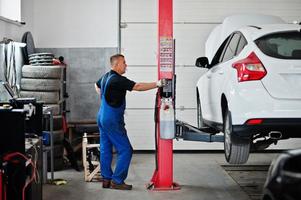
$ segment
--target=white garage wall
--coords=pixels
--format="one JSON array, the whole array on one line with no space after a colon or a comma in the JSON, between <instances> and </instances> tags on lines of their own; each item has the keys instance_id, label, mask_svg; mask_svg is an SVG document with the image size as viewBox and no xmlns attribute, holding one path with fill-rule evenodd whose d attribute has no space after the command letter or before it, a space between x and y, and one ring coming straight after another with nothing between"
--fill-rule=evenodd
<instances>
[{"instance_id":1,"label":"white garage wall","mask_svg":"<svg viewBox=\"0 0 301 200\"><path fill-rule=\"evenodd\" d=\"M174 0L174 22L189 22L187 23L196 22L196 23L203 22L221 22L224 18L230 14L249 13L256 13L276 15L280 16L289 21L296 20L300 20L300 16L299 14L301 2L298 0L285 0L287 1L279 0L226 0ZM143 0L128 0L126 1L122 1L122 22L157 22L157 1Z\"/></svg>"},{"instance_id":2,"label":"white garage wall","mask_svg":"<svg viewBox=\"0 0 301 200\"><path fill-rule=\"evenodd\" d=\"M34 0L34 28L33 35L37 52L47 52L54 53L56 57L63 56L68 66L67 75L67 91L69 94L67 101L67 109L71 111L67 113L67 122L95 120L98 108L97 97L95 91L94 84L105 72L109 70L109 57L118 52L118 0ZM88 105L83 107L82 105Z\"/></svg>"},{"instance_id":3,"label":"white garage wall","mask_svg":"<svg viewBox=\"0 0 301 200\"><path fill-rule=\"evenodd\" d=\"M32 31L33 29L33 1L35 0L28 0L24 1L21 1L21 20L26 22L26 25L19 25L7 22L7 21L0 20L0 42L3 38L4 37L9 38L14 40L20 42L22 37L23 33L27 31ZM8 1L5 2L8 3Z\"/></svg>"},{"instance_id":4,"label":"white garage wall","mask_svg":"<svg viewBox=\"0 0 301 200\"><path fill-rule=\"evenodd\" d=\"M122 51L125 55L127 59L128 65L132 66L151 65L157 65L157 24L145 24L128 24L127 28L122 29ZM174 24L174 37L176 40L176 65L194 65L195 59L201 55L204 55L204 50L203 46L210 32L215 26L215 24Z\"/></svg>"},{"instance_id":5,"label":"white garage wall","mask_svg":"<svg viewBox=\"0 0 301 200\"><path fill-rule=\"evenodd\" d=\"M91 0L87 1L83 0L34 0L34 34L36 46L40 48L62 48L85 47L83 48L92 47L117 47L118 35L118 0Z\"/></svg>"},{"instance_id":6,"label":"white garage wall","mask_svg":"<svg viewBox=\"0 0 301 200\"><path fill-rule=\"evenodd\" d=\"M226 0L174 0L174 37L176 40L176 50L177 48L176 61L177 65L193 65L196 57L200 55L204 55L204 43L207 37L216 24L221 23L224 18L229 15L243 13L254 13L267 14L279 16L288 22L291 22L295 20L300 21L301 4L301 0L289 0L285 1L279 0ZM122 22L128 25L122 31L122 46L124 54L127 56L129 65L156 65L157 39L157 1L141 0L128 0L122 2Z\"/></svg>"},{"instance_id":7,"label":"white garage wall","mask_svg":"<svg viewBox=\"0 0 301 200\"><path fill-rule=\"evenodd\" d=\"M196 124L196 100L195 87L197 80L204 71L193 66L197 57L204 55L205 42L211 30L227 16L242 13L255 13L275 15L280 16L289 23L295 20L300 21L301 5L301 0L288 0L284 1L280 0L214 0L174 0L174 37L176 40L176 72L178 77L177 82L177 118L192 124ZM142 81L153 81L157 76L157 0L128 0L122 2L122 23L125 28L122 28L121 44L121 48L126 57L128 65L128 71L127 76L133 80ZM128 131L135 149L154 149L153 109L156 90L144 93L140 93L132 92L128 94L127 100L128 114L126 117ZM211 144L199 143L200 142L175 141L174 144L175 149L222 149L224 145L215 143ZM283 142L275 148L296 147L301 147L301 143L295 141Z\"/></svg>"}]
</instances>

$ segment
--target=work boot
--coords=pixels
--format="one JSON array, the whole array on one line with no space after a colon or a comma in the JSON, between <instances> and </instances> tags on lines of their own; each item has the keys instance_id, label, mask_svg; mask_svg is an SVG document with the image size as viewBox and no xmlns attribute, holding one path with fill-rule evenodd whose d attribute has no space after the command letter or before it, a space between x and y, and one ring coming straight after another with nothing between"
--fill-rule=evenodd
<instances>
[{"instance_id":1,"label":"work boot","mask_svg":"<svg viewBox=\"0 0 301 200\"><path fill-rule=\"evenodd\" d=\"M110 188L111 182L110 180L105 180L104 178L102 185L103 188Z\"/></svg>"},{"instance_id":2,"label":"work boot","mask_svg":"<svg viewBox=\"0 0 301 200\"><path fill-rule=\"evenodd\" d=\"M126 183L118 184L117 184L112 181L111 182L111 186L110 187L111 189L126 190L132 190L132 185L124 184Z\"/></svg>"}]
</instances>

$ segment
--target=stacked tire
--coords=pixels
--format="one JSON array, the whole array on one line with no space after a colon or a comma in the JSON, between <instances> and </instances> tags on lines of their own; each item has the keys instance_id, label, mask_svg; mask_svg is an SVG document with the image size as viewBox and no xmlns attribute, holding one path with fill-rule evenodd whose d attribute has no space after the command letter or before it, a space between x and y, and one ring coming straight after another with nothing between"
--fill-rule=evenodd
<instances>
[{"instance_id":1,"label":"stacked tire","mask_svg":"<svg viewBox=\"0 0 301 200\"><path fill-rule=\"evenodd\" d=\"M43 101L45 106L49 107L51 109L53 116L53 140L54 148L53 146L54 158L54 170L60 170L64 167L63 150L64 152L63 143L64 135L63 126L62 107L61 105L63 100L61 96L62 91L61 90L63 82L62 77L63 69L62 71L62 66L56 65L43 66L45 65L38 66L28 65L24 65L22 68L21 89L20 94L21 97L33 97L37 99L37 101ZM50 131L49 123L44 123L44 131ZM50 153L48 153L48 169L50 169Z\"/></svg>"}]
</instances>

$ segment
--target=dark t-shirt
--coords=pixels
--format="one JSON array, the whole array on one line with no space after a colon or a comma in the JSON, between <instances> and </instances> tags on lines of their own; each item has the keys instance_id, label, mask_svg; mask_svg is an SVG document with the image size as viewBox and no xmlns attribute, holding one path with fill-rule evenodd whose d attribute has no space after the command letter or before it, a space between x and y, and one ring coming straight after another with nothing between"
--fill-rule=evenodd
<instances>
[{"instance_id":1,"label":"dark t-shirt","mask_svg":"<svg viewBox=\"0 0 301 200\"><path fill-rule=\"evenodd\" d=\"M130 80L125 77L120 75L116 72L112 70L111 71L102 76L96 83L96 84L99 88L104 87L107 79L110 75L115 74L110 80L107 86L106 92L105 95L106 100L110 106L114 107L118 107L122 105L122 104L125 99L126 91L132 91L133 88L136 83L134 81Z\"/></svg>"}]
</instances>

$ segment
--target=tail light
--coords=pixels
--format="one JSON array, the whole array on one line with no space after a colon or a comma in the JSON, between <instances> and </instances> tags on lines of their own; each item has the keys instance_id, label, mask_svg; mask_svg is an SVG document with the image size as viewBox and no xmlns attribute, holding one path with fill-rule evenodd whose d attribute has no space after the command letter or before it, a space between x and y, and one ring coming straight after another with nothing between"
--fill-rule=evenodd
<instances>
[{"instance_id":1,"label":"tail light","mask_svg":"<svg viewBox=\"0 0 301 200\"><path fill-rule=\"evenodd\" d=\"M246 124L249 125L258 125L262 123L263 121L263 119L251 119L247 121Z\"/></svg>"},{"instance_id":2,"label":"tail light","mask_svg":"<svg viewBox=\"0 0 301 200\"><path fill-rule=\"evenodd\" d=\"M238 80L239 82L256 80L260 80L268 73L259 59L253 51L247 58L240 60L232 64L233 68L237 69L237 74Z\"/></svg>"}]
</instances>

